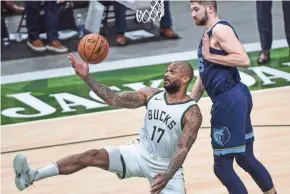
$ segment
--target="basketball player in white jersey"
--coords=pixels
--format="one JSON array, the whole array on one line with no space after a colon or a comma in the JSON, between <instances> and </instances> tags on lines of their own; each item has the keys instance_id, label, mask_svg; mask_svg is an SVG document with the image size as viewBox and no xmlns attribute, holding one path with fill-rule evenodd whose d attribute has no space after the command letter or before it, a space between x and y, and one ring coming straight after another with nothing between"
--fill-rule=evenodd
<instances>
[{"instance_id":1,"label":"basketball player in white jersey","mask_svg":"<svg viewBox=\"0 0 290 194\"><path fill-rule=\"evenodd\" d=\"M137 91L120 93L118 94L109 88L97 82L94 77L89 75L89 64L77 61L74 56L70 53L69 60L76 72L101 99L111 106L131 109L146 106L147 108L144 126L140 131L140 142L127 145L106 147L102 149L92 149L82 153L65 157L42 168L38 169L31 169L28 164L25 156L19 153L14 159L15 183L18 189L21 191L34 183L42 179L58 175L68 175L74 173L87 167L97 167L117 174L120 179L135 177L143 177L148 179L151 184L151 188L150 193L155 194L159 193L166 194L182 194L186 193L185 188L183 170L182 165L188 153L196 139L202 121L202 117L198 106L190 97L186 95L188 85L191 81L193 77L193 71L191 65L185 62L179 62L171 63L168 67L164 77L164 85L165 91L153 88L146 87Z\"/></svg>"}]
</instances>

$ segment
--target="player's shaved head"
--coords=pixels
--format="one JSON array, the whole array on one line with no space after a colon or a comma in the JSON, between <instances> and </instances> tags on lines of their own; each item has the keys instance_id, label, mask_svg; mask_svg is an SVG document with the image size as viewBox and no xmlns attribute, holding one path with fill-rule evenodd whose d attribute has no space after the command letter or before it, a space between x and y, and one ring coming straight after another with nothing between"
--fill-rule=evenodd
<instances>
[{"instance_id":1,"label":"player's shaved head","mask_svg":"<svg viewBox=\"0 0 290 194\"><path fill-rule=\"evenodd\" d=\"M189 63L187 62L182 61L178 61L169 64L166 72L164 76L164 87L168 93L172 94L175 93L179 92L181 90L185 92L187 89L187 88L193 77L193 69Z\"/></svg>"},{"instance_id":2,"label":"player's shaved head","mask_svg":"<svg viewBox=\"0 0 290 194\"><path fill-rule=\"evenodd\" d=\"M191 64L185 61L177 61L170 64L171 65L172 65L179 70L182 74L182 75L187 76L188 76L189 80L190 83L191 81L192 80L194 75L192 66L191 65Z\"/></svg>"}]
</instances>

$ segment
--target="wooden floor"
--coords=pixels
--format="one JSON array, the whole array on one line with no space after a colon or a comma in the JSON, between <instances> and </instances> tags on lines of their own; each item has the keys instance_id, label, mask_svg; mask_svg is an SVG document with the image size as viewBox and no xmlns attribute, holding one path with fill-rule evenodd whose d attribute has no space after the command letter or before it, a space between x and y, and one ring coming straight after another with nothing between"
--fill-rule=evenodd
<instances>
[{"instance_id":1,"label":"wooden floor","mask_svg":"<svg viewBox=\"0 0 290 194\"><path fill-rule=\"evenodd\" d=\"M131 143L137 136L135 135L143 124L145 108L134 110L121 110L102 113L97 113L59 119L55 119L31 123L8 126L2 126L1 133L2 137L1 146L1 193L6 194L12 194L19 193L14 184L14 175L12 164L14 156L20 152L26 155L31 166L36 168L41 167L65 156L85 151L92 148L100 148L105 145L115 145ZM290 116L289 112L290 104L290 86L278 89L253 92L254 106L252 116L252 122L254 126L255 142L255 152L260 161L265 165L271 174L279 194L290 194L289 180L290 172ZM23 192L34 194L93 194L138 194L149 193L149 185L146 179L134 178L123 180L119 180L116 175L94 168L88 168L70 176L59 176L37 182ZM197 140L185 162L185 180L188 193L209 194L226 194L227 192L215 176L212 169L213 163L210 141L209 114L211 103L209 99L205 98L200 101L200 106L204 116L204 120ZM256 194L261 192L249 175L242 171L236 164L235 169L244 182L250 194ZM87 140L105 138L104 140L84 142ZM48 146L67 143L67 145L51 147ZM77 144L68 144L76 141L85 141ZM115 136L125 136L117 138L107 138ZM16 150L31 149L24 151Z\"/></svg>"}]
</instances>

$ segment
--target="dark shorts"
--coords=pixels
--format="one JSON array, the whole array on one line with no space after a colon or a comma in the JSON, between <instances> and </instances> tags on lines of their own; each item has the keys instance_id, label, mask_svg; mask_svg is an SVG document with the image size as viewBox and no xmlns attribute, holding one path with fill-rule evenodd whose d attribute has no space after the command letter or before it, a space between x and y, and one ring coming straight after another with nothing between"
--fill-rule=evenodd
<instances>
[{"instance_id":1,"label":"dark shorts","mask_svg":"<svg viewBox=\"0 0 290 194\"><path fill-rule=\"evenodd\" d=\"M213 99L213 103L211 113L212 116L211 121L211 131L212 147L215 155L225 155L229 154L233 155L245 153L246 144L254 140L253 128L252 128L250 116L253 104L252 103L252 98L249 90L247 86L242 83L239 83L233 88L217 96Z\"/></svg>"}]
</instances>

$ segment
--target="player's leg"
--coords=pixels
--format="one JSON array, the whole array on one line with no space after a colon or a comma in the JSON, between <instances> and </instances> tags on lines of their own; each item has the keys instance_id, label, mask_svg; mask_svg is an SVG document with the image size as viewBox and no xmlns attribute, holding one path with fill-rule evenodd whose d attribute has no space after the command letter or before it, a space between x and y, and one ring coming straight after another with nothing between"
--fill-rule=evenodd
<instances>
[{"instance_id":1,"label":"player's leg","mask_svg":"<svg viewBox=\"0 0 290 194\"><path fill-rule=\"evenodd\" d=\"M87 167L92 166L100 168L108 171L109 163L109 155L105 149L96 150L98 149L93 149L82 153L68 156L63 158L44 167L39 169L31 169L28 164L26 156L19 154L14 158L13 165L16 176L15 179L15 183L18 189L22 190L33 184L33 182L38 181L42 179L47 178L58 175L68 175L74 173Z\"/></svg>"},{"instance_id":2,"label":"player's leg","mask_svg":"<svg viewBox=\"0 0 290 194\"><path fill-rule=\"evenodd\" d=\"M230 194L246 194L248 193L245 186L234 170L233 166L234 156L226 155L214 155L214 172L217 177L221 182L227 189Z\"/></svg>"},{"instance_id":3,"label":"player's leg","mask_svg":"<svg viewBox=\"0 0 290 194\"><path fill-rule=\"evenodd\" d=\"M254 139L253 130L250 117L253 104L252 102L252 98L249 90L245 86L245 92L244 92L247 97L248 103L248 112L246 121L245 126L246 124L246 138L245 136L246 142L246 150L245 155L240 155L236 157L236 161L238 165L244 169L245 171L249 173L263 192L269 194L274 194L276 193L271 176L265 167L258 161L254 155L253 147Z\"/></svg>"},{"instance_id":4,"label":"player's leg","mask_svg":"<svg viewBox=\"0 0 290 194\"><path fill-rule=\"evenodd\" d=\"M110 172L117 174L120 179L122 179L136 176L143 177L144 171L142 168L142 160L140 156L140 151L137 144L130 144L130 145L106 147L100 150L96 149L89 150L83 153L72 155L65 157L42 168L38 169L30 169L25 156L18 154L14 159L14 170L16 174L15 183L18 189L22 190L33 184L36 181L58 175L68 175L74 173L87 167L97 167Z\"/></svg>"},{"instance_id":5,"label":"player's leg","mask_svg":"<svg viewBox=\"0 0 290 194\"><path fill-rule=\"evenodd\" d=\"M243 115L243 112L246 112L243 107L246 107L247 103L246 99L241 95L240 91L240 87L239 85L227 92L220 95L214 99L213 107L211 112L212 116L211 122L212 128L211 134L212 140L212 145L214 153L214 173L222 183L227 189L230 194L244 194L248 193L245 186L234 170L233 165L234 157L237 155L243 155L245 151L245 128L244 124L246 119L246 114Z\"/></svg>"},{"instance_id":6,"label":"player's leg","mask_svg":"<svg viewBox=\"0 0 290 194\"><path fill-rule=\"evenodd\" d=\"M276 193L271 176L267 170L257 159L254 155L253 150L253 142L250 143L246 145L246 155L244 156L237 156L236 159L237 164L241 167L247 172L248 172L263 192L269 194L276 194Z\"/></svg>"}]
</instances>

